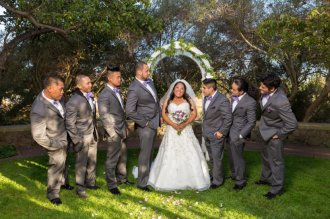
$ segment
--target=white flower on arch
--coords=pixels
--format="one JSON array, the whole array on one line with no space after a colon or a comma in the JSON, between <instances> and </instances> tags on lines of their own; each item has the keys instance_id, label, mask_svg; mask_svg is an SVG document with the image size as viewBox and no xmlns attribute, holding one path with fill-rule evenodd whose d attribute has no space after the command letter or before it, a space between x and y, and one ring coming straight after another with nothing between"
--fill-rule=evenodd
<instances>
[{"instance_id":1,"label":"white flower on arch","mask_svg":"<svg viewBox=\"0 0 330 219\"><path fill-rule=\"evenodd\" d=\"M190 43L185 43L183 39L178 41L173 41L169 44L163 46L157 49L156 50L150 57L147 61L148 64L150 69L151 75L158 62L161 60L166 57L182 55L187 57L193 60L198 66L201 72L203 81L206 78L214 78L214 71L211 65L210 66L210 61L209 56L200 51L200 50Z\"/></svg>"}]
</instances>

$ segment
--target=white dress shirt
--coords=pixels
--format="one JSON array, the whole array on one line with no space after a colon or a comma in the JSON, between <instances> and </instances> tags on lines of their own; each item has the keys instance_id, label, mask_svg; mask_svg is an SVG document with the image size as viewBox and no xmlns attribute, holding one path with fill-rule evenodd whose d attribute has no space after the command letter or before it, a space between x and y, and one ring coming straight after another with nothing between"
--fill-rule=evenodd
<instances>
[{"instance_id":1,"label":"white dress shirt","mask_svg":"<svg viewBox=\"0 0 330 219\"><path fill-rule=\"evenodd\" d=\"M64 110L61 103L57 100L49 99L49 98L45 96L44 91L42 91L42 96L54 106L58 109L62 117L64 118Z\"/></svg>"},{"instance_id":2,"label":"white dress shirt","mask_svg":"<svg viewBox=\"0 0 330 219\"><path fill-rule=\"evenodd\" d=\"M232 111L233 113L239 101L244 97L246 93L244 93L244 94L238 97L238 101L233 101L232 104Z\"/></svg>"},{"instance_id":3,"label":"white dress shirt","mask_svg":"<svg viewBox=\"0 0 330 219\"><path fill-rule=\"evenodd\" d=\"M233 113L239 101L242 101L240 100L244 97L246 93L244 93L244 94L238 97L238 101L236 100L232 102L233 106L232 104L232 111ZM240 133L239 138L243 138L243 137Z\"/></svg>"},{"instance_id":4,"label":"white dress shirt","mask_svg":"<svg viewBox=\"0 0 330 219\"><path fill-rule=\"evenodd\" d=\"M92 111L94 111L94 106L93 99L88 97L87 94L88 93L82 92L85 97L88 101L91 107Z\"/></svg>"},{"instance_id":5,"label":"white dress shirt","mask_svg":"<svg viewBox=\"0 0 330 219\"><path fill-rule=\"evenodd\" d=\"M205 105L205 112L208 108L208 107L210 104L212 100L217 92L216 90L212 96L212 99L210 100L206 100ZM205 98L205 97L204 96L204 98Z\"/></svg>"},{"instance_id":6,"label":"white dress shirt","mask_svg":"<svg viewBox=\"0 0 330 219\"><path fill-rule=\"evenodd\" d=\"M269 94L269 96L264 96L262 99L262 106L265 106L269 99L276 91L275 89L275 91Z\"/></svg>"},{"instance_id":7,"label":"white dress shirt","mask_svg":"<svg viewBox=\"0 0 330 219\"><path fill-rule=\"evenodd\" d=\"M121 104L122 108L124 108L123 105L123 103L120 93L115 92L114 90L116 88L113 87L109 84L106 85L110 88L110 89L114 91L116 95L119 100L120 104Z\"/></svg>"},{"instance_id":8,"label":"white dress shirt","mask_svg":"<svg viewBox=\"0 0 330 219\"><path fill-rule=\"evenodd\" d=\"M157 98L153 90L149 84L145 85L144 84L145 81L139 80L141 79L136 78L138 81L150 91L156 102L157 102ZM149 78L148 80L150 80Z\"/></svg>"}]
</instances>

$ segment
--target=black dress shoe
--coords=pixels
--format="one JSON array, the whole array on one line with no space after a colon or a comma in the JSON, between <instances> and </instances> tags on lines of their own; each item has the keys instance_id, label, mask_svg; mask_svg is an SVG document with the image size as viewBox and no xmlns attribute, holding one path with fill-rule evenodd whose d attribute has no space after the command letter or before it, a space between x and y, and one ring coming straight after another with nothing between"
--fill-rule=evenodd
<instances>
[{"instance_id":1,"label":"black dress shoe","mask_svg":"<svg viewBox=\"0 0 330 219\"><path fill-rule=\"evenodd\" d=\"M56 198L49 201L55 205L61 205L62 203L61 199L60 198Z\"/></svg>"},{"instance_id":2,"label":"black dress shoe","mask_svg":"<svg viewBox=\"0 0 330 219\"><path fill-rule=\"evenodd\" d=\"M95 190L100 189L100 186L94 185L92 186L86 186L87 189Z\"/></svg>"},{"instance_id":3,"label":"black dress shoe","mask_svg":"<svg viewBox=\"0 0 330 219\"><path fill-rule=\"evenodd\" d=\"M149 192L153 191L151 190L147 187L139 187L137 188L143 191Z\"/></svg>"},{"instance_id":4,"label":"black dress shoe","mask_svg":"<svg viewBox=\"0 0 330 219\"><path fill-rule=\"evenodd\" d=\"M70 184L64 184L66 185L62 185L61 188L62 189L69 190L73 190L74 188L75 187L68 185Z\"/></svg>"},{"instance_id":5,"label":"black dress shoe","mask_svg":"<svg viewBox=\"0 0 330 219\"><path fill-rule=\"evenodd\" d=\"M257 185L270 185L270 183L262 180L259 180L254 183Z\"/></svg>"},{"instance_id":6,"label":"black dress shoe","mask_svg":"<svg viewBox=\"0 0 330 219\"><path fill-rule=\"evenodd\" d=\"M264 195L268 200L270 200L276 197L277 196L282 195L284 192L283 188L281 191L280 189L280 191L276 193L268 192L268 193Z\"/></svg>"},{"instance_id":7,"label":"black dress shoe","mask_svg":"<svg viewBox=\"0 0 330 219\"><path fill-rule=\"evenodd\" d=\"M221 186L222 185L217 185L212 183L210 187L211 189L215 189Z\"/></svg>"},{"instance_id":8,"label":"black dress shoe","mask_svg":"<svg viewBox=\"0 0 330 219\"><path fill-rule=\"evenodd\" d=\"M233 189L238 191L243 189L246 185L246 183L241 184L243 185L239 185L235 184L235 187L234 185Z\"/></svg>"},{"instance_id":9,"label":"black dress shoe","mask_svg":"<svg viewBox=\"0 0 330 219\"><path fill-rule=\"evenodd\" d=\"M114 188L108 190L110 191L110 192L115 195L120 195L121 193L117 187Z\"/></svg>"}]
</instances>

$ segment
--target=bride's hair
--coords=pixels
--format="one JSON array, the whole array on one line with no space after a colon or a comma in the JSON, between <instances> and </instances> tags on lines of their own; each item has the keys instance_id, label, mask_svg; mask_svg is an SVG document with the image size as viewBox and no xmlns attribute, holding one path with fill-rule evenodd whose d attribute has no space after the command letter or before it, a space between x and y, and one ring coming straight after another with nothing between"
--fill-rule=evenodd
<instances>
[{"instance_id":1,"label":"bride's hair","mask_svg":"<svg viewBox=\"0 0 330 219\"><path fill-rule=\"evenodd\" d=\"M165 112L168 113L168 109L169 103L173 100L175 95L174 94L175 87L180 83L184 86L184 92L183 97L188 103L190 107L191 111L193 111L193 107L192 107L191 103L190 99L191 100L190 96L186 93L186 88L187 90L185 83L184 83L180 81L176 83L175 84L173 87L173 89L167 102Z\"/></svg>"}]
</instances>

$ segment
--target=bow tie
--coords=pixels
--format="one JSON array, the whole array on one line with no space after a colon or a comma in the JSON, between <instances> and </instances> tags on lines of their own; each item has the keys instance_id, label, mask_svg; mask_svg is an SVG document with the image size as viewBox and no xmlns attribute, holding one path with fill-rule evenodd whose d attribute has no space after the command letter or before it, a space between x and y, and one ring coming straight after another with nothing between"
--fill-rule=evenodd
<instances>
[{"instance_id":1,"label":"bow tie","mask_svg":"<svg viewBox=\"0 0 330 219\"><path fill-rule=\"evenodd\" d=\"M56 107L57 106L59 105L59 102L56 100L54 100L53 103Z\"/></svg>"},{"instance_id":2,"label":"bow tie","mask_svg":"<svg viewBox=\"0 0 330 219\"><path fill-rule=\"evenodd\" d=\"M150 80L145 80L147 81L143 81L143 85L146 86L149 84L150 84Z\"/></svg>"},{"instance_id":3,"label":"bow tie","mask_svg":"<svg viewBox=\"0 0 330 219\"><path fill-rule=\"evenodd\" d=\"M270 98L270 94L265 94L261 96L263 97L261 98L264 98L268 100Z\"/></svg>"},{"instance_id":4,"label":"bow tie","mask_svg":"<svg viewBox=\"0 0 330 219\"><path fill-rule=\"evenodd\" d=\"M121 93L120 92L120 89L118 88L114 88L113 91L117 94Z\"/></svg>"},{"instance_id":5,"label":"bow tie","mask_svg":"<svg viewBox=\"0 0 330 219\"><path fill-rule=\"evenodd\" d=\"M207 96L205 97L206 101L211 101L213 97L211 96Z\"/></svg>"},{"instance_id":6,"label":"bow tie","mask_svg":"<svg viewBox=\"0 0 330 219\"><path fill-rule=\"evenodd\" d=\"M89 99L94 97L93 93L92 92L88 92L86 95L86 98Z\"/></svg>"},{"instance_id":7,"label":"bow tie","mask_svg":"<svg viewBox=\"0 0 330 219\"><path fill-rule=\"evenodd\" d=\"M239 101L239 97L237 96L232 96L232 102L238 101L237 102Z\"/></svg>"}]
</instances>

